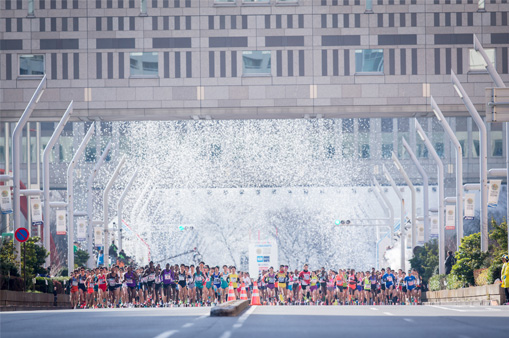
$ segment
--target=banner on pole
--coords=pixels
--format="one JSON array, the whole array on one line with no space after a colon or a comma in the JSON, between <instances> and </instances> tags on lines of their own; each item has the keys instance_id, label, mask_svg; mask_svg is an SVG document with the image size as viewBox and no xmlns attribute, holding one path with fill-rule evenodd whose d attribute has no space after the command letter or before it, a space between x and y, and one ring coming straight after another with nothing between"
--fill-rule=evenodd
<instances>
[{"instance_id":1,"label":"banner on pole","mask_svg":"<svg viewBox=\"0 0 509 338\"><path fill-rule=\"evenodd\" d=\"M490 180L489 184L488 197L488 207L496 207L498 204L499 195L501 186L502 180Z\"/></svg>"},{"instance_id":2,"label":"banner on pole","mask_svg":"<svg viewBox=\"0 0 509 338\"><path fill-rule=\"evenodd\" d=\"M0 186L0 209L2 214L9 214L13 212L10 187L8 186Z\"/></svg>"},{"instance_id":3,"label":"banner on pole","mask_svg":"<svg viewBox=\"0 0 509 338\"><path fill-rule=\"evenodd\" d=\"M445 230L454 230L455 228L455 205L446 205L446 219Z\"/></svg>"},{"instance_id":4,"label":"banner on pole","mask_svg":"<svg viewBox=\"0 0 509 338\"><path fill-rule=\"evenodd\" d=\"M31 235L32 237L37 236L39 236L39 229L40 227L43 223L42 214L42 210L40 198L39 196L30 196L30 201L31 223Z\"/></svg>"},{"instance_id":5,"label":"banner on pole","mask_svg":"<svg viewBox=\"0 0 509 338\"><path fill-rule=\"evenodd\" d=\"M474 219L475 213L475 194L467 193L469 194L465 194L464 205L464 219L466 220L470 220Z\"/></svg>"},{"instance_id":6,"label":"banner on pole","mask_svg":"<svg viewBox=\"0 0 509 338\"><path fill-rule=\"evenodd\" d=\"M82 241L86 240L87 227L87 223L86 219L78 219L77 222L77 237L76 237L78 241Z\"/></svg>"},{"instance_id":7,"label":"banner on pole","mask_svg":"<svg viewBox=\"0 0 509 338\"><path fill-rule=\"evenodd\" d=\"M433 215L431 216L430 217L431 229L430 234L430 238L438 238L439 232L439 220L437 215Z\"/></svg>"},{"instance_id":8,"label":"banner on pole","mask_svg":"<svg viewBox=\"0 0 509 338\"><path fill-rule=\"evenodd\" d=\"M59 235L66 235L66 210L56 210L56 234Z\"/></svg>"},{"instance_id":9,"label":"banner on pole","mask_svg":"<svg viewBox=\"0 0 509 338\"><path fill-rule=\"evenodd\" d=\"M103 227L95 227L94 232L94 238L95 246L97 247L104 246L103 240L104 238L104 231Z\"/></svg>"},{"instance_id":10,"label":"banner on pole","mask_svg":"<svg viewBox=\"0 0 509 338\"><path fill-rule=\"evenodd\" d=\"M417 245L422 246L420 245L424 245L424 224L422 223L417 223Z\"/></svg>"}]
</instances>

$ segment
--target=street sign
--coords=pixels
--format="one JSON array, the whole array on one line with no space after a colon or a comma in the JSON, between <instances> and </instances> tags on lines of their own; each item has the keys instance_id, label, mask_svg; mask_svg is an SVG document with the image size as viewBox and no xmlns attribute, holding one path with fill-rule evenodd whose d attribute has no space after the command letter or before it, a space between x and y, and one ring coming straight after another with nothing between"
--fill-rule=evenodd
<instances>
[{"instance_id":1,"label":"street sign","mask_svg":"<svg viewBox=\"0 0 509 338\"><path fill-rule=\"evenodd\" d=\"M21 227L22 228L18 228L15 232L15 237L18 242L22 243L27 241L29 237L29 233L27 228Z\"/></svg>"}]
</instances>

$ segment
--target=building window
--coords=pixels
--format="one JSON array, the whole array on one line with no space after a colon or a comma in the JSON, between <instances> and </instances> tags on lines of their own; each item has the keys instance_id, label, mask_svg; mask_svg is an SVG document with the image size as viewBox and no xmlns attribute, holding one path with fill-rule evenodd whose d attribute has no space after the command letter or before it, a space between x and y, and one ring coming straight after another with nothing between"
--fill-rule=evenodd
<instances>
[{"instance_id":1,"label":"building window","mask_svg":"<svg viewBox=\"0 0 509 338\"><path fill-rule=\"evenodd\" d=\"M365 11L369 13L372 13L373 12L372 7L373 1L371 0L366 0L366 4Z\"/></svg>"},{"instance_id":2,"label":"building window","mask_svg":"<svg viewBox=\"0 0 509 338\"><path fill-rule=\"evenodd\" d=\"M485 0L478 0L478 10L481 11L485 11Z\"/></svg>"},{"instance_id":3,"label":"building window","mask_svg":"<svg viewBox=\"0 0 509 338\"><path fill-rule=\"evenodd\" d=\"M482 71L486 72L486 64L484 59L481 54L473 49L469 49L469 71L475 71L477 72ZM493 66L495 66L495 49L493 48L486 48L485 51Z\"/></svg>"},{"instance_id":4,"label":"building window","mask_svg":"<svg viewBox=\"0 0 509 338\"><path fill-rule=\"evenodd\" d=\"M130 72L131 76L140 77L158 77L158 52L135 52L130 54Z\"/></svg>"},{"instance_id":5,"label":"building window","mask_svg":"<svg viewBox=\"0 0 509 338\"><path fill-rule=\"evenodd\" d=\"M382 135L381 133L382 148L381 146L382 154L382 158L391 158L393 149L393 119L391 118L382 118L381 121L381 129Z\"/></svg>"},{"instance_id":6,"label":"building window","mask_svg":"<svg viewBox=\"0 0 509 338\"><path fill-rule=\"evenodd\" d=\"M359 155L360 158L370 158L370 118L358 118L358 133Z\"/></svg>"},{"instance_id":7,"label":"building window","mask_svg":"<svg viewBox=\"0 0 509 338\"><path fill-rule=\"evenodd\" d=\"M45 71L45 60L44 55L40 54L35 55L20 55L19 60L19 74L22 75L36 76L40 76L44 75Z\"/></svg>"},{"instance_id":8,"label":"building window","mask_svg":"<svg viewBox=\"0 0 509 338\"><path fill-rule=\"evenodd\" d=\"M147 14L147 0L140 0L140 14L145 15Z\"/></svg>"},{"instance_id":9,"label":"building window","mask_svg":"<svg viewBox=\"0 0 509 338\"><path fill-rule=\"evenodd\" d=\"M242 55L243 65L243 75L271 75L271 51L243 51L243 57Z\"/></svg>"},{"instance_id":10,"label":"building window","mask_svg":"<svg viewBox=\"0 0 509 338\"><path fill-rule=\"evenodd\" d=\"M28 16L34 16L34 0L29 0L28 3Z\"/></svg>"},{"instance_id":11,"label":"building window","mask_svg":"<svg viewBox=\"0 0 509 338\"><path fill-rule=\"evenodd\" d=\"M242 0L243 3L247 3L248 4L252 3L265 4L270 4L270 0Z\"/></svg>"},{"instance_id":12,"label":"building window","mask_svg":"<svg viewBox=\"0 0 509 338\"><path fill-rule=\"evenodd\" d=\"M491 156L495 157L499 157L503 155L503 144L502 127L502 123L491 123L490 126L490 130L489 134L491 146Z\"/></svg>"},{"instance_id":13,"label":"building window","mask_svg":"<svg viewBox=\"0 0 509 338\"><path fill-rule=\"evenodd\" d=\"M228 4L226 3L235 4L236 2L236 0L214 0L214 3L217 3L222 4L220 3L226 4L224 3Z\"/></svg>"},{"instance_id":14,"label":"building window","mask_svg":"<svg viewBox=\"0 0 509 338\"><path fill-rule=\"evenodd\" d=\"M356 73L383 73L384 69L384 62L383 49L368 49L364 50L355 50Z\"/></svg>"}]
</instances>

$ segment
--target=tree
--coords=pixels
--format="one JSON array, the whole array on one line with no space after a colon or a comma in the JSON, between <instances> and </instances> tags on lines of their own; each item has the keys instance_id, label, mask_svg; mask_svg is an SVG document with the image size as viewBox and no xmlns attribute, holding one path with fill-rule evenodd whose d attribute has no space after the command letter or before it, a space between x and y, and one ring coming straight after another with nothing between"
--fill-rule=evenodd
<instances>
[{"instance_id":1,"label":"tree","mask_svg":"<svg viewBox=\"0 0 509 338\"><path fill-rule=\"evenodd\" d=\"M474 274L474 270L485 267L485 263L490 253L481 252L481 240L480 233L474 233L474 234L464 237L461 242L460 249L455 253L456 263L452 269L452 273L456 275L461 282L471 285L475 285Z\"/></svg>"},{"instance_id":2,"label":"tree","mask_svg":"<svg viewBox=\"0 0 509 338\"><path fill-rule=\"evenodd\" d=\"M0 249L0 274L3 276L19 276L18 270L17 266L15 262L16 258L16 253L14 249L12 244L14 240L4 240Z\"/></svg>"},{"instance_id":3,"label":"tree","mask_svg":"<svg viewBox=\"0 0 509 338\"><path fill-rule=\"evenodd\" d=\"M78 249L74 254L75 259L75 266L79 267L84 266L86 266L86 264L90 256L89 255L87 251L82 250Z\"/></svg>"},{"instance_id":4,"label":"tree","mask_svg":"<svg viewBox=\"0 0 509 338\"><path fill-rule=\"evenodd\" d=\"M31 278L39 274L46 274L47 270L43 267L46 258L49 254L47 250L41 246L37 244L41 239L38 237L31 237L25 242L25 250L21 244L21 251L20 255L21 259L21 267L23 267L24 257L26 257L26 277ZM5 265L5 268L11 270L11 275L14 275L13 265L17 270L16 258L17 254L15 251L12 240L4 243L0 251L0 258L2 273ZM21 275L22 271L18 271L18 276ZM23 250L27 251L24 255Z\"/></svg>"},{"instance_id":5,"label":"tree","mask_svg":"<svg viewBox=\"0 0 509 338\"><path fill-rule=\"evenodd\" d=\"M416 248L414 252L414 257L410 261L411 267L416 269L422 278L424 283L427 284L432 275L434 274L439 264L438 249L438 243L437 239L433 239L423 245L423 247Z\"/></svg>"}]
</instances>

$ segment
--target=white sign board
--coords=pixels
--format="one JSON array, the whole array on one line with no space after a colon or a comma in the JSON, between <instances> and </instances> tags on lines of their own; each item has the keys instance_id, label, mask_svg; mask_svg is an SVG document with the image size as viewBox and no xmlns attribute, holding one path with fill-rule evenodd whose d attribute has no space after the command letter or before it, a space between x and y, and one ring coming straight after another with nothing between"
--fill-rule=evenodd
<instances>
[{"instance_id":1,"label":"white sign board","mask_svg":"<svg viewBox=\"0 0 509 338\"><path fill-rule=\"evenodd\" d=\"M66 210L56 210L56 234L59 235L66 235Z\"/></svg>"},{"instance_id":2,"label":"white sign board","mask_svg":"<svg viewBox=\"0 0 509 338\"><path fill-rule=\"evenodd\" d=\"M494 179L489 181L488 200L488 207L497 207L502 180L496 180Z\"/></svg>"},{"instance_id":3,"label":"white sign board","mask_svg":"<svg viewBox=\"0 0 509 338\"><path fill-rule=\"evenodd\" d=\"M4 214L9 214L13 212L12 206L11 193L11 188L8 186L0 186L0 205L1 213Z\"/></svg>"},{"instance_id":4,"label":"white sign board","mask_svg":"<svg viewBox=\"0 0 509 338\"><path fill-rule=\"evenodd\" d=\"M255 279L259 276L260 272L264 270L268 270L272 266L276 270L279 268L278 263L278 247L275 242L267 241L263 241L259 242L249 243L249 271L251 278Z\"/></svg>"}]
</instances>

